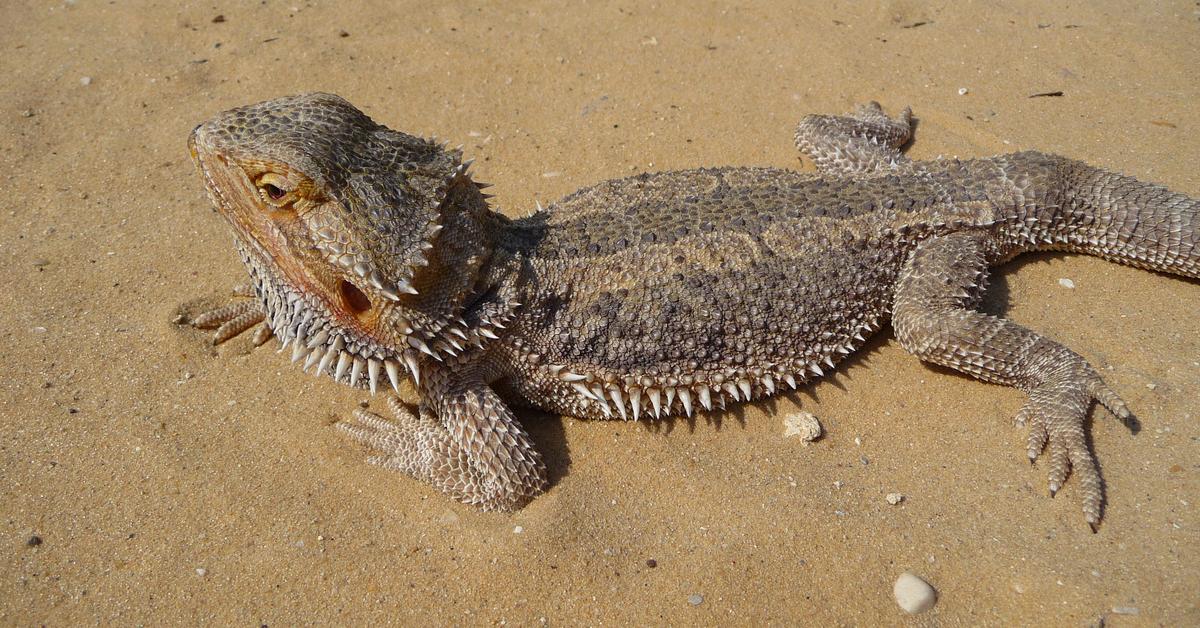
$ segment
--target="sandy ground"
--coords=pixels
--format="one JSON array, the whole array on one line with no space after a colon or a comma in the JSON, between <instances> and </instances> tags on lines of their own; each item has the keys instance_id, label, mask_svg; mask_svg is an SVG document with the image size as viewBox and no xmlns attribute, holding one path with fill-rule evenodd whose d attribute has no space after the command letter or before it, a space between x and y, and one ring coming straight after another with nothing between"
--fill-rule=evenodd
<instances>
[{"instance_id":1,"label":"sandy ground","mask_svg":"<svg viewBox=\"0 0 1200 628\"><path fill-rule=\"evenodd\" d=\"M1141 417L1139 434L1101 416L1090 429L1109 492L1104 525L1094 536L1083 522L1073 481L1053 500L1046 495L1044 468L1030 468L1023 455L1024 432L1010 424L1022 395L919 364L884 333L835 377L795 395L705 421L648 426L523 414L551 467L553 487L514 515L480 514L407 479L365 464L364 452L330 426L364 396L301 373L271 349L252 350L244 338L214 351L205 336L170 323L181 302L218 302L242 274L225 225L211 210L184 146L189 129L220 109L314 88L340 93L391 127L463 141L502 210L516 216L585 184L642 171L728 164L802 167L789 136L805 112L840 112L871 98L894 110L911 103L921 120L912 156L990 154L1027 148L1059 152L1200 195L1200 6L1195 2L1090 2L1055 10L1036 3L826 3L807 9L783 0L753 4L535 3L524 9L461 3L205 2L188 4L78 1L67 4L5 2L0 10L0 294L3 378L0 382L0 624L154 623L672 624L917 624L1198 625L1200 592L1200 284L1076 256L1033 256L1002 269L987 306L1064 342L1094 362ZM892 601L891 584L905 569L919 573L940 591L937 608L912 620ZM780 415L799 406L820 416L828 436L809 447L784 437Z\"/></svg>"}]
</instances>

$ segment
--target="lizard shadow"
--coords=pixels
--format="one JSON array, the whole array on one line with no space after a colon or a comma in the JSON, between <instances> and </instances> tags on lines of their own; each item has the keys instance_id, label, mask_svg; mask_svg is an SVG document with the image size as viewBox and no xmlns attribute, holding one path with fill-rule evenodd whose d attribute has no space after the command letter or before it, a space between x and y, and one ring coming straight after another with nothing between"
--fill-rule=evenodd
<instances>
[{"instance_id":1,"label":"lizard shadow","mask_svg":"<svg viewBox=\"0 0 1200 628\"><path fill-rule=\"evenodd\" d=\"M564 420L569 417L532 408L522 407L516 410L521 425L527 430L537 449L541 454L546 467L548 486L552 487L569 474L570 462L570 449L565 436Z\"/></svg>"}]
</instances>

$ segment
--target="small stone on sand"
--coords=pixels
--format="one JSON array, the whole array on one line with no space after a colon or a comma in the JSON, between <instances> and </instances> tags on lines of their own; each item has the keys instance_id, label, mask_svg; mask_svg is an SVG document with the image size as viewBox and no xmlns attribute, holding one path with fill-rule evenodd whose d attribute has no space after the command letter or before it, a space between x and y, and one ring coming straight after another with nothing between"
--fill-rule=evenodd
<instances>
[{"instance_id":1,"label":"small stone on sand","mask_svg":"<svg viewBox=\"0 0 1200 628\"><path fill-rule=\"evenodd\" d=\"M900 493L894 492L886 495L886 500L889 504L894 505L898 504L904 500L904 495Z\"/></svg>"},{"instance_id":2,"label":"small stone on sand","mask_svg":"<svg viewBox=\"0 0 1200 628\"><path fill-rule=\"evenodd\" d=\"M1063 287L1069 289L1075 289L1075 284L1071 279L1067 278L1059 278L1058 283Z\"/></svg>"},{"instance_id":3,"label":"small stone on sand","mask_svg":"<svg viewBox=\"0 0 1200 628\"><path fill-rule=\"evenodd\" d=\"M915 614L923 612L933 607L936 602L936 592L932 586L917 576L909 572L904 572L898 578L893 589L894 596L899 606L908 613Z\"/></svg>"},{"instance_id":4,"label":"small stone on sand","mask_svg":"<svg viewBox=\"0 0 1200 628\"><path fill-rule=\"evenodd\" d=\"M688 597L688 603L693 606L699 606L703 601L703 596L699 594L693 594Z\"/></svg>"},{"instance_id":5,"label":"small stone on sand","mask_svg":"<svg viewBox=\"0 0 1200 628\"><path fill-rule=\"evenodd\" d=\"M89 86L93 81L92 77L88 76L83 76L85 77L81 77L79 81L82 86Z\"/></svg>"},{"instance_id":6,"label":"small stone on sand","mask_svg":"<svg viewBox=\"0 0 1200 628\"><path fill-rule=\"evenodd\" d=\"M813 414L806 412L801 412L787 416L782 420L785 428L784 437L799 436L805 445L814 441L820 437L822 433L822 429L818 420Z\"/></svg>"}]
</instances>

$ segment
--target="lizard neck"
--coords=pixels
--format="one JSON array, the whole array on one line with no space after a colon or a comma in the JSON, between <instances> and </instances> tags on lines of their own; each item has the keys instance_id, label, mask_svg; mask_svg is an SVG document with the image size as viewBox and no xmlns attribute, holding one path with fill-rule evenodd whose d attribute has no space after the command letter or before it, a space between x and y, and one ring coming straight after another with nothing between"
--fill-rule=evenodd
<instances>
[{"instance_id":1,"label":"lizard neck","mask_svg":"<svg viewBox=\"0 0 1200 628\"><path fill-rule=\"evenodd\" d=\"M416 273L414 282L419 291L416 309L426 315L422 318L406 320L434 348L434 352L458 353L468 341L481 348L496 338L518 307L513 278L518 261L500 245L510 224L509 219L490 209L485 196L473 182L466 181L449 189L440 209L442 229L433 246L426 254L429 263ZM445 351L448 344L456 351Z\"/></svg>"}]
</instances>

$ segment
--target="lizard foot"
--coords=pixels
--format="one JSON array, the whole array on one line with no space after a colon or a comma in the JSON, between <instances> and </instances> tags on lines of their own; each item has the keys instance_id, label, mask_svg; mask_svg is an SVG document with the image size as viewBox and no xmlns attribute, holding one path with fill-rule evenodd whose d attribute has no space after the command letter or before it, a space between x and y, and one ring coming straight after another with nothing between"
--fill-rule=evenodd
<instances>
[{"instance_id":1,"label":"lizard foot","mask_svg":"<svg viewBox=\"0 0 1200 628\"><path fill-rule=\"evenodd\" d=\"M848 117L858 121L863 125L858 129L860 134L877 142L893 147L899 147L906 143L911 138L912 126L912 112L910 107L906 107L894 118L886 115L877 101L871 101L858 106Z\"/></svg>"},{"instance_id":2,"label":"lizard foot","mask_svg":"<svg viewBox=\"0 0 1200 628\"><path fill-rule=\"evenodd\" d=\"M393 419L389 420L377 414L360 409L355 411L353 419L337 423L337 427L356 441L376 452L368 460L373 464L404 473L429 484L458 501L475 505L485 510L514 511L545 488L544 470L535 452L524 455L536 462L536 468L515 483L504 476L507 464L519 457L520 452L511 452L488 441L474 440L461 434L457 438L429 406L423 405L415 414L395 397L388 395L387 400ZM498 425L490 432L498 436L501 444L526 443L524 432L515 432L511 426Z\"/></svg>"},{"instance_id":3,"label":"lizard foot","mask_svg":"<svg viewBox=\"0 0 1200 628\"><path fill-rule=\"evenodd\" d=\"M908 167L910 163L899 149L911 139L912 127L911 109L906 108L894 118L887 116L877 102L873 101L859 106L850 114L842 116L812 114L805 117L797 127L794 138L798 149L809 156L819 172L837 176L870 175L885 173Z\"/></svg>"},{"instance_id":4,"label":"lizard foot","mask_svg":"<svg viewBox=\"0 0 1200 628\"><path fill-rule=\"evenodd\" d=\"M1017 425L1029 425L1027 454L1032 464L1044 450L1048 452L1050 464L1048 475L1049 491L1052 498L1063 485L1069 473L1073 471L1082 488L1084 518L1095 532L1100 518L1103 496L1103 485L1094 459L1087 447L1084 422L1093 401L1097 401L1118 418L1128 420L1132 416L1125 403L1103 381L1090 365L1080 359L1079 363L1068 363L1055 374L1029 392L1029 398L1015 418Z\"/></svg>"},{"instance_id":5,"label":"lizard foot","mask_svg":"<svg viewBox=\"0 0 1200 628\"><path fill-rule=\"evenodd\" d=\"M339 421L336 426L357 442L379 453L367 459L370 463L408 474L419 479L427 479L431 474L431 456L426 452L439 431L445 432L432 416L418 416L403 406L395 397L387 396L389 406L395 420L388 420L375 413L360 409L355 410L352 421Z\"/></svg>"},{"instance_id":6,"label":"lizard foot","mask_svg":"<svg viewBox=\"0 0 1200 628\"><path fill-rule=\"evenodd\" d=\"M233 289L235 297L224 305L201 313L190 321L191 326L200 329L215 329L212 341L213 345L218 345L236 336L261 323L260 327L255 330L252 339L254 346L262 346L272 335L272 330L265 322L265 312L261 304L255 300L245 300L236 297L254 297L253 289L247 285L241 285Z\"/></svg>"}]
</instances>

